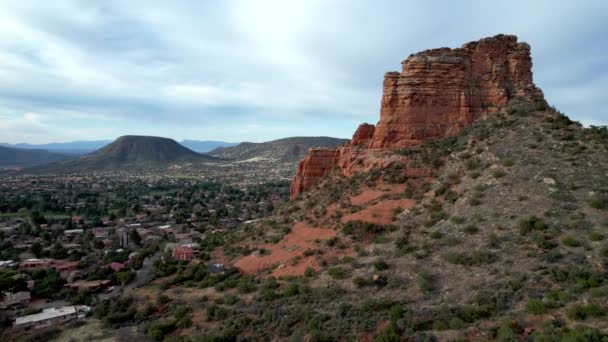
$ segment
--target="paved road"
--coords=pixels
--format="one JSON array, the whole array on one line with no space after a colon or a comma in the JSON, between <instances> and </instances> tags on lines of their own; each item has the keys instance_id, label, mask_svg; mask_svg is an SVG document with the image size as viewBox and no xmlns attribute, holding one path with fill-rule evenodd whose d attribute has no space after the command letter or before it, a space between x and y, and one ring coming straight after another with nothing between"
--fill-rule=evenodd
<instances>
[{"instance_id":1,"label":"paved road","mask_svg":"<svg viewBox=\"0 0 608 342\"><path fill-rule=\"evenodd\" d=\"M142 266L139 270L136 270L136 275L134 280L126 286L116 286L115 290L109 293L102 293L97 296L100 301L105 301L105 300L120 296L123 293L134 289L143 286L153 280L153 275L151 274L151 270L154 263L160 256L160 253L157 253L150 257L148 257L143 261Z\"/></svg>"}]
</instances>

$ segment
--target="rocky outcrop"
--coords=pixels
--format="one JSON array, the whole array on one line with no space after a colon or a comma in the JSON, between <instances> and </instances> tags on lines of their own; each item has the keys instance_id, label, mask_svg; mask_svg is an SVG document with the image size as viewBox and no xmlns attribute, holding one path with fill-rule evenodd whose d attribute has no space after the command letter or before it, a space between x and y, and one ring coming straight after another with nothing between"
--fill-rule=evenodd
<instances>
[{"instance_id":1,"label":"rocky outcrop","mask_svg":"<svg viewBox=\"0 0 608 342\"><path fill-rule=\"evenodd\" d=\"M359 126L352 138L346 145L349 146L359 146L368 147L369 143L373 137L375 130L375 126L370 124L364 123Z\"/></svg>"},{"instance_id":2,"label":"rocky outcrop","mask_svg":"<svg viewBox=\"0 0 608 342\"><path fill-rule=\"evenodd\" d=\"M454 134L477 119L494 112L509 101L512 97L531 95L537 91L532 82L531 61L529 44L518 42L515 36L501 35L466 44L457 49L442 48L424 51L410 56L402 62L402 71L385 73L380 118L369 148L384 148L405 147L422 143L427 140L437 139Z\"/></svg>"},{"instance_id":3,"label":"rocky outcrop","mask_svg":"<svg viewBox=\"0 0 608 342\"><path fill-rule=\"evenodd\" d=\"M518 42L516 36L500 35L466 44L456 49L442 48L423 51L412 55L402 62L402 72L387 72L384 77L379 123L375 127L366 123L360 126L350 142L336 150L320 152L314 149L298 166L292 186L291 197L295 197L334 168L349 168L348 174L353 171L349 164L354 159L353 154L363 154L350 150L355 148L373 150L401 148L418 145L426 141L439 139L453 135L476 120L500 110L507 102L517 96L528 97L543 96L534 85L532 79L530 48L528 44ZM347 161L341 156L349 156Z\"/></svg>"},{"instance_id":4,"label":"rocky outcrop","mask_svg":"<svg viewBox=\"0 0 608 342\"><path fill-rule=\"evenodd\" d=\"M309 149L307 156L299 162L290 189L290 193L291 197L295 197L307 188L317 183L319 179L326 175L335 166L337 149Z\"/></svg>"}]
</instances>

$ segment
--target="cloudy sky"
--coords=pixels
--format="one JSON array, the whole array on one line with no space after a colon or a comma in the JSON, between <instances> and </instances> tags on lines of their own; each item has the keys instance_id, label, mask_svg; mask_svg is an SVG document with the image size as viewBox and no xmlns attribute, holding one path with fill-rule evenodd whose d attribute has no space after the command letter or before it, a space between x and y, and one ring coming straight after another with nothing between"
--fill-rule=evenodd
<instances>
[{"instance_id":1,"label":"cloudy sky","mask_svg":"<svg viewBox=\"0 0 608 342\"><path fill-rule=\"evenodd\" d=\"M578 121L594 125L608 124L608 1L473 1L244 0L240 1L76 1L0 0L0 142L23 142L38 143L80 140L111 139L124 134L141 134L205 140L260 141L295 135L324 135L349 137L359 122L377 122L382 78L385 71L399 70L401 61L411 53L425 49L444 46L457 47L466 42L501 33L515 34L532 46L535 82L543 89L549 102Z\"/></svg>"}]
</instances>

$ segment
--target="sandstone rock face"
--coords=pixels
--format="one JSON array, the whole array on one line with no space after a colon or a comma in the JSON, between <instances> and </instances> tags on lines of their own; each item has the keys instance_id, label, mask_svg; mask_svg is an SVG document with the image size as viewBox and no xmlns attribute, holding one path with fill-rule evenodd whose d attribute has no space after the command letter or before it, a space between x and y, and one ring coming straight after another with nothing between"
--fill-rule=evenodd
<instances>
[{"instance_id":1,"label":"sandstone rock face","mask_svg":"<svg viewBox=\"0 0 608 342\"><path fill-rule=\"evenodd\" d=\"M419 144L427 140L442 138L456 133L472 122L495 111L515 96L532 95L536 90L532 82L530 47L525 43L518 43L516 37L502 35L466 44L457 49L442 48L424 51L410 56L402 63L402 71L385 73L380 118L369 148L386 148L405 147Z\"/></svg>"},{"instance_id":2,"label":"sandstone rock face","mask_svg":"<svg viewBox=\"0 0 608 342\"><path fill-rule=\"evenodd\" d=\"M319 179L324 176L332 170L335 164L336 149L309 149L307 156L299 162L290 189L290 196L295 197L307 188L317 183Z\"/></svg>"},{"instance_id":3,"label":"sandstone rock face","mask_svg":"<svg viewBox=\"0 0 608 342\"><path fill-rule=\"evenodd\" d=\"M528 44L518 42L515 36L499 35L466 44L456 49L442 48L423 51L412 55L402 62L402 72L387 72L384 77L379 123L375 126L364 124L359 127L349 143L335 150L311 150L306 158L298 165L291 189L291 198L295 197L334 169L346 175L353 172L353 162L366 164L358 156L367 153L360 150L377 151L418 145L426 141L439 139L456 134L462 129L476 120L500 110L508 101L517 96L530 97L543 95L534 85L532 79L530 48Z\"/></svg>"},{"instance_id":4,"label":"sandstone rock face","mask_svg":"<svg viewBox=\"0 0 608 342\"><path fill-rule=\"evenodd\" d=\"M371 139L373 138L375 130L375 126L365 123L359 126L350 142L345 145L350 146L360 146L367 147Z\"/></svg>"}]
</instances>

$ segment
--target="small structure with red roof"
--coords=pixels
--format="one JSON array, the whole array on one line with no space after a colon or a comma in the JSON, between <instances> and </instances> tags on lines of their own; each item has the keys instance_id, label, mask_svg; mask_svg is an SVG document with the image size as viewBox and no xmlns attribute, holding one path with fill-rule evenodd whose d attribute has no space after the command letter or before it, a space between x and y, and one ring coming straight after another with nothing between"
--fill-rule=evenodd
<instances>
[{"instance_id":1,"label":"small structure with red roof","mask_svg":"<svg viewBox=\"0 0 608 342\"><path fill-rule=\"evenodd\" d=\"M190 261L194 259L194 251L192 247L184 246L178 246L172 250L172 257L179 260Z\"/></svg>"}]
</instances>

